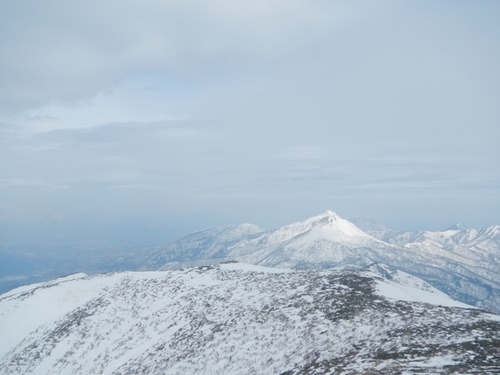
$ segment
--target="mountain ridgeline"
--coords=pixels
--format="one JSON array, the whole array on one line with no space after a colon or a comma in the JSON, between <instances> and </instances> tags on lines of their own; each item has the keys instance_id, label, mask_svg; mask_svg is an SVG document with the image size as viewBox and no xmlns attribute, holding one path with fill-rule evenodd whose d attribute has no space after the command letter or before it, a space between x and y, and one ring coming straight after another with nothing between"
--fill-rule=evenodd
<instances>
[{"instance_id":1,"label":"mountain ridgeline","mask_svg":"<svg viewBox=\"0 0 500 375\"><path fill-rule=\"evenodd\" d=\"M270 230L251 224L238 225L197 232L169 245L157 247L150 251L140 268L144 270L170 270L193 266L205 265L228 261L237 261L269 267L292 268L320 268L364 269L377 264L403 271L420 278L459 301L500 313L500 225L477 230L458 225L441 232L419 231L400 231L387 227L368 218L355 218L350 221L343 219L333 212L328 212L306 220Z\"/></svg>"},{"instance_id":2,"label":"mountain ridgeline","mask_svg":"<svg viewBox=\"0 0 500 375\"><path fill-rule=\"evenodd\" d=\"M198 232L167 246L154 248L134 259L134 266L143 272L120 272L92 275L80 273L42 283L25 286L0 294L0 374L102 375L151 374L267 374L271 375L328 374L454 374L459 373L500 374L500 314L499 286L499 226L476 230L457 225L441 232L400 232L365 218L352 219L357 225L328 211L322 215L272 230L246 224Z\"/></svg>"},{"instance_id":3,"label":"mountain ridgeline","mask_svg":"<svg viewBox=\"0 0 500 375\"><path fill-rule=\"evenodd\" d=\"M0 296L0 371L1 375L38 374L63 375L67 374L108 375L143 374L157 375L180 374L282 374L400 374L404 373L449 374L462 373L491 374L500 372L500 317L455 301L422 282L399 271L391 274L397 282L387 280L370 271L350 270L277 269L239 263L221 264L173 271L129 272L89 276L79 274L38 285L26 286Z\"/></svg>"}]
</instances>

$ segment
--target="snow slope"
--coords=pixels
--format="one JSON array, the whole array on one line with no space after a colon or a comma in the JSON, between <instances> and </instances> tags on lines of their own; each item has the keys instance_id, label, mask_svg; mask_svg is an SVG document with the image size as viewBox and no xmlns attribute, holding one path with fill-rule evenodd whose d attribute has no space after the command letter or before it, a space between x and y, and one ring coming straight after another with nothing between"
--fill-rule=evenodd
<instances>
[{"instance_id":1,"label":"snow slope","mask_svg":"<svg viewBox=\"0 0 500 375\"><path fill-rule=\"evenodd\" d=\"M272 269L254 265L230 263L175 271L118 273L88 277L81 275L11 292L0 299L1 335L16 338L8 345L4 344L0 353L0 371L3 375L18 374L244 374L362 373L437 373L494 372L500 370L500 317L461 304L438 292L416 289L386 280L370 271ZM4 323L22 320L29 328ZM57 313L50 305L58 302ZM49 309L41 319L38 313Z\"/></svg>"},{"instance_id":2,"label":"snow slope","mask_svg":"<svg viewBox=\"0 0 500 375\"><path fill-rule=\"evenodd\" d=\"M242 236L221 237L218 233L234 230L237 226L202 232L186 238L167 246L154 249L149 256L144 269L174 269L233 260L272 267L299 268L365 268L373 264L384 264L421 278L440 290L465 303L500 312L500 227L496 226L477 230L458 225L442 232L419 231L399 232L377 223L372 219L357 219L358 223L366 227L369 234L331 211L306 220L267 231L255 226Z\"/></svg>"},{"instance_id":3,"label":"snow slope","mask_svg":"<svg viewBox=\"0 0 500 375\"><path fill-rule=\"evenodd\" d=\"M232 238L232 242L220 241L218 236L209 231L201 246L197 243L191 243L187 238L166 247L155 249L148 263L155 265L163 263L161 269L170 269L233 260L273 267L301 268L308 267L333 267L353 265L360 267L364 267L372 263L378 257L376 252L395 255L398 247L384 242L370 236L348 221L341 218L330 210L323 214L273 230L257 232L250 236L245 236L239 239ZM177 251L181 241L183 251Z\"/></svg>"}]
</instances>

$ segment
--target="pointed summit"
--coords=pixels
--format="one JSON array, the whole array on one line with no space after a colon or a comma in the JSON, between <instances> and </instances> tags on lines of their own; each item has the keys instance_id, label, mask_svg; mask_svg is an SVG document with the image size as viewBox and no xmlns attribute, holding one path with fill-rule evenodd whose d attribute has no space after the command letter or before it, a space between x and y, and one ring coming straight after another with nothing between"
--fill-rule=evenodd
<instances>
[{"instance_id":1,"label":"pointed summit","mask_svg":"<svg viewBox=\"0 0 500 375\"><path fill-rule=\"evenodd\" d=\"M324 232L322 236L326 236L329 238L334 238L331 236L339 236L343 238L352 237L364 237L369 236L354 224L347 220L342 218L334 212L330 210L328 210L322 214L315 216L300 222L291 224L282 228L294 228L301 232L311 231L310 230L322 228L328 232Z\"/></svg>"},{"instance_id":2,"label":"pointed summit","mask_svg":"<svg viewBox=\"0 0 500 375\"><path fill-rule=\"evenodd\" d=\"M341 221L347 221L343 219L334 212L330 210L328 210L325 212L325 216L327 216L329 221L329 223L338 223Z\"/></svg>"},{"instance_id":3,"label":"pointed summit","mask_svg":"<svg viewBox=\"0 0 500 375\"><path fill-rule=\"evenodd\" d=\"M308 218L310 219L303 220L306 221L311 221L309 222L319 221L327 219L329 221L336 221L341 218L334 212L330 210L327 210L327 211L321 214Z\"/></svg>"},{"instance_id":4,"label":"pointed summit","mask_svg":"<svg viewBox=\"0 0 500 375\"><path fill-rule=\"evenodd\" d=\"M329 216L331 218L335 219L339 216L336 213L330 210L327 210L325 213L325 215Z\"/></svg>"},{"instance_id":5,"label":"pointed summit","mask_svg":"<svg viewBox=\"0 0 500 375\"><path fill-rule=\"evenodd\" d=\"M464 231L470 228L460 223L458 223L446 229L447 230L453 230Z\"/></svg>"}]
</instances>

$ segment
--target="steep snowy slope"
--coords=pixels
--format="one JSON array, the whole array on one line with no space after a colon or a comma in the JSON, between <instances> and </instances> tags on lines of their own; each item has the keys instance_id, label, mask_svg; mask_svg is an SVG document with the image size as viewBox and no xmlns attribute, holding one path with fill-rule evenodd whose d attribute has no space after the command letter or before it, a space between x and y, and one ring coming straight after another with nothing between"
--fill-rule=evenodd
<instances>
[{"instance_id":1,"label":"steep snowy slope","mask_svg":"<svg viewBox=\"0 0 500 375\"><path fill-rule=\"evenodd\" d=\"M178 251L180 242L161 248L157 248L151 256L149 264L157 265L163 262L163 269L172 269L189 266L233 260L273 267L301 268L308 267L365 267L376 261L382 261L387 257L398 257L399 248L370 236L348 221L341 218L331 211L327 212L309 219L272 230L259 232L243 237L238 240L233 238L231 242L220 240L218 235L212 236L208 246L201 246L197 243L193 243L187 238L182 243L182 251Z\"/></svg>"},{"instance_id":2,"label":"steep snowy slope","mask_svg":"<svg viewBox=\"0 0 500 375\"><path fill-rule=\"evenodd\" d=\"M211 232L202 232L203 241L191 241L189 237L169 246L156 248L149 257L148 269L176 269L189 266L217 263L223 261L233 260L273 267L300 268L365 268L374 263L385 264L423 279L454 298L473 305L500 312L500 227L496 226L480 230L468 229L461 226L440 232L417 231L407 232L391 232L386 227L371 220L359 220L362 224L371 228L371 233L380 238L386 238L389 243L373 237L331 211L304 221L267 231L257 228L249 234L240 237L232 236L230 242ZM224 233L224 228L216 230Z\"/></svg>"},{"instance_id":3,"label":"steep snowy slope","mask_svg":"<svg viewBox=\"0 0 500 375\"><path fill-rule=\"evenodd\" d=\"M368 271L270 269L258 266L232 263L177 271L124 273L87 277L80 275L14 291L0 297L0 331L3 337L12 337L10 343L2 345L0 353L0 374L11 374L283 374L382 373L386 374L417 373L447 374L452 373L494 373L500 371L500 317L470 308L432 290L426 291L388 281ZM56 301L57 310L51 307Z\"/></svg>"},{"instance_id":4,"label":"steep snowy slope","mask_svg":"<svg viewBox=\"0 0 500 375\"><path fill-rule=\"evenodd\" d=\"M408 255L414 262L412 273L430 282L452 296L465 302L500 312L500 227L496 226L485 228L480 230L464 228L463 226L458 225L447 230L439 232L422 231L416 232L403 232L390 238L389 242L402 246Z\"/></svg>"}]
</instances>

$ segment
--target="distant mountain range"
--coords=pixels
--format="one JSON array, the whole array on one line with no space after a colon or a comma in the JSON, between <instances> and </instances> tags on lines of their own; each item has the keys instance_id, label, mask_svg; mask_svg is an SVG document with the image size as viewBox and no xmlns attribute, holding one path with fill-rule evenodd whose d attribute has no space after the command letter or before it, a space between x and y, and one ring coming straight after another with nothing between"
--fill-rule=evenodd
<instances>
[{"instance_id":1,"label":"distant mountain range","mask_svg":"<svg viewBox=\"0 0 500 375\"><path fill-rule=\"evenodd\" d=\"M0 295L0 371L2 375L37 374L107 374L114 375L137 374L275 374L288 375L311 374L451 374L459 373L492 374L500 372L500 316L482 311L452 300L423 281L403 272L372 264L369 270L277 269L239 263L225 263L216 265L161 272L125 272L89 276L78 274L44 283L22 287ZM204 245L206 250L191 253L191 259L204 255L247 256L259 261L280 262L279 252L304 250L311 241L320 247L284 262L289 265L314 264L344 264L345 260L354 259L364 264L377 252L399 250L374 239L332 213L273 231L257 233L258 227L246 226L217 230L219 241L231 246L230 251L208 246L201 233L188 240ZM324 256L330 241L340 255ZM377 249L362 255L365 247L377 243ZM278 254L264 250L265 244L272 246ZM249 245L263 245L252 253Z\"/></svg>"},{"instance_id":2,"label":"distant mountain range","mask_svg":"<svg viewBox=\"0 0 500 375\"><path fill-rule=\"evenodd\" d=\"M321 215L271 230L250 224L235 225L195 233L169 245L129 254L107 254L101 264L95 260L89 264L102 270L121 271L126 267L137 272L118 272L88 276L82 273L17 288L0 295L0 371L1 375L28 374L209 374L278 374L283 375L348 373L353 374L403 374L500 373L500 315L488 311L500 312L500 227L495 226L478 230L457 225L440 232L395 230L368 218L343 219L330 210Z\"/></svg>"},{"instance_id":3,"label":"distant mountain range","mask_svg":"<svg viewBox=\"0 0 500 375\"><path fill-rule=\"evenodd\" d=\"M369 218L354 218L350 221L343 219L331 211L300 222L269 230L250 224L237 225L198 232L166 246L156 247L146 254L139 268L145 270L163 270L211 264L228 261L237 261L269 267L294 268L324 268L363 269L377 264L406 272L424 280L441 291L462 302L500 313L500 225L477 230L459 224L443 231L400 231L383 225Z\"/></svg>"}]
</instances>

